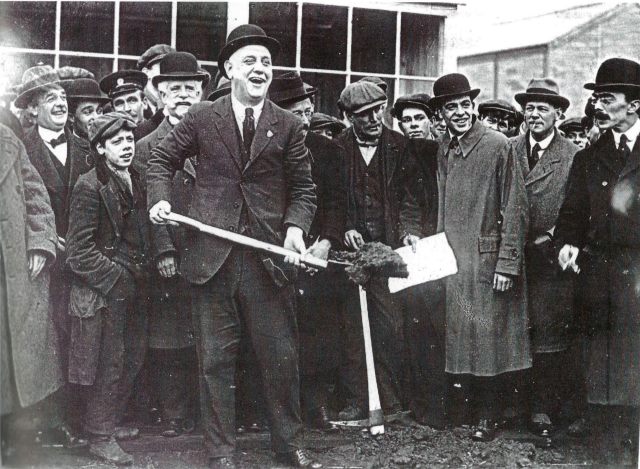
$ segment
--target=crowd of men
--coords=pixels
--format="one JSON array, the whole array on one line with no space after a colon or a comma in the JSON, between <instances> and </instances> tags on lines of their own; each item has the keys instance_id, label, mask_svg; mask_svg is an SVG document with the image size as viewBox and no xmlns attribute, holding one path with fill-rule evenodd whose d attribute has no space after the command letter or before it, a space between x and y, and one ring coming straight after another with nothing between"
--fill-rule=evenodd
<instances>
[{"instance_id":1,"label":"crowd of men","mask_svg":"<svg viewBox=\"0 0 640 469\"><path fill-rule=\"evenodd\" d=\"M570 103L552 78L532 78L527 88L513 97L522 110L501 99L475 103L480 91L455 72L438 78L431 92L398 97L390 110L402 133L386 126L387 84L373 76L346 85L337 104L340 118L314 112L316 89L293 71L274 76L273 65L281 45L256 25L242 25L231 31L218 59L219 73L213 80L192 54L157 44L142 54L135 70L121 70L97 80L89 70L39 65L25 72L8 109L1 108L0 221L3 449L11 447L27 421L36 421L40 437L57 438L67 446L87 446L92 455L116 464L131 464L132 458L117 441L138 437L140 419L154 419L164 437L175 437L201 427L211 467L235 467L236 433L269 429L275 458L294 467L323 467L303 449L303 426L335 432L336 422L368 419L367 374L358 290L338 264L321 271L305 266L305 258L328 259L332 251L357 251L370 242L416 247L420 239L444 231L458 263L456 275L391 294L384 278L375 277L366 285L372 344L383 413L403 426L415 421L439 429L471 421L473 440L490 442L499 426L519 425L548 440L561 425L577 437L593 430L592 405L624 406L630 441L636 443L640 397L640 121L640 64L618 57L600 63L583 119L564 119ZM285 258L183 227L169 220L172 213L292 250Z\"/></svg>"}]
</instances>

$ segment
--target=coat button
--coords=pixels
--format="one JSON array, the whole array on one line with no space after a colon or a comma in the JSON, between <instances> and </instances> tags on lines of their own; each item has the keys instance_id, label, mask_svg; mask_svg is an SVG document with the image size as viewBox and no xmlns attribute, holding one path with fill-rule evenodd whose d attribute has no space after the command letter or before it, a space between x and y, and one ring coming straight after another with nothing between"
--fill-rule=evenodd
<instances>
[{"instance_id":1,"label":"coat button","mask_svg":"<svg viewBox=\"0 0 640 469\"><path fill-rule=\"evenodd\" d=\"M185 178L183 183L185 184L183 185L188 185L190 184L190 180L187 178Z\"/></svg>"},{"instance_id":2,"label":"coat button","mask_svg":"<svg viewBox=\"0 0 640 469\"><path fill-rule=\"evenodd\" d=\"M234 208L239 208L240 205L239 202L234 202L233 205Z\"/></svg>"},{"instance_id":3,"label":"coat button","mask_svg":"<svg viewBox=\"0 0 640 469\"><path fill-rule=\"evenodd\" d=\"M607 181L602 181L602 186L605 187L609 184L608 183Z\"/></svg>"},{"instance_id":4,"label":"coat button","mask_svg":"<svg viewBox=\"0 0 640 469\"><path fill-rule=\"evenodd\" d=\"M234 226L229 226L228 229L229 231L234 232L236 231L236 227Z\"/></svg>"}]
</instances>

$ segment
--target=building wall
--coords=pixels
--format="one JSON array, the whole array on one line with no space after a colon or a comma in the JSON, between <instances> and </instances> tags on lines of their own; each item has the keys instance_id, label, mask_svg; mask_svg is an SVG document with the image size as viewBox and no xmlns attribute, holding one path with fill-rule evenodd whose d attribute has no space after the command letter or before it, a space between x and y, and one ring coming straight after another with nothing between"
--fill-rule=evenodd
<instances>
[{"instance_id":1,"label":"building wall","mask_svg":"<svg viewBox=\"0 0 640 469\"><path fill-rule=\"evenodd\" d=\"M594 81L599 64L608 58L615 57L625 57L640 62L640 8L634 4L629 4L616 11L615 15L606 16L601 21L597 21L584 31L578 31L563 40L552 43L549 52L549 75L558 81L562 93L569 98L572 104L566 113L568 117L581 116L591 92L582 88L585 83Z\"/></svg>"},{"instance_id":2,"label":"building wall","mask_svg":"<svg viewBox=\"0 0 640 469\"><path fill-rule=\"evenodd\" d=\"M478 102L493 98L493 93L495 81L495 54L476 57L462 58L458 59L458 72L464 74L469 80L472 87L482 89L478 98Z\"/></svg>"}]
</instances>

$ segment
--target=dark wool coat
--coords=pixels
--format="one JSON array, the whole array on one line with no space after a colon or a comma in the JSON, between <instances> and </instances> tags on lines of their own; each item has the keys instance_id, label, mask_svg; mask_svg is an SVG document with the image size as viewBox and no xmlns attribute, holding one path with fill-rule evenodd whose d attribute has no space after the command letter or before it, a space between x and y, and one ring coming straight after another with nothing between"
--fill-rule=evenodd
<instances>
[{"instance_id":1,"label":"dark wool coat","mask_svg":"<svg viewBox=\"0 0 640 469\"><path fill-rule=\"evenodd\" d=\"M400 215L401 205L405 198L405 189L406 167L413 167L413 156L406 145L407 140L400 134L383 127L376 154L381 158L382 173L384 182L383 189L383 202L385 229L384 243L394 248L401 246L401 222ZM356 197L355 191L356 163L362 156L352 129L348 128L332 141L342 147L345 155L344 175L347 194L347 207L345 232L357 228Z\"/></svg>"},{"instance_id":2,"label":"dark wool coat","mask_svg":"<svg viewBox=\"0 0 640 469\"><path fill-rule=\"evenodd\" d=\"M171 278L164 278L158 273L156 261L163 255L174 254L180 263L180 253L185 244L186 228L169 226L154 225L150 226L152 258L150 292L151 303L149 313L149 344L151 348L174 349L192 346L194 342L189 290L183 277L179 274ZM171 193L173 211L180 214L187 214L190 208L195 181L195 169L191 158L185 162L183 170L177 171L173 178ZM145 180L146 167L152 151L173 128L165 117L157 129L136 143L136 152L133 165L142 169L142 180Z\"/></svg>"},{"instance_id":3,"label":"dark wool coat","mask_svg":"<svg viewBox=\"0 0 640 469\"><path fill-rule=\"evenodd\" d=\"M53 324L49 301L49 268L56 256L56 242L55 221L48 195L41 178L28 159L25 149L20 140L6 127L0 124L0 232L0 372L1 378L0 414L6 414L38 402L58 389L64 382L60 362L57 338ZM28 270L28 256L31 251L39 251L47 256L47 263L36 279L30 281Z\"/></svg>"},{"instance_id":4,"label":"dark wool coat","mask_svg":"<svg viewBox=\"0 0 640 469\"><path fill-rule=\"evenodd\" d=\"M79 178L72 195L67 246L67 264L73 274L69 314L75 318L92 318L107 306L107 296L125 270L124 266L112 260L117 251L123 235L125 206L119 185L101 160L95 168ZM101 332L99 328L84 328L78 337L72 335L70 344L69 377L70 382L87 385L93 383L99 355L99 347ZM138 173L130 168L132 183L141 189ZM146 223L141 230L145 238L145 247L149 245ZM147 314L144 310L138 314ZM87 349L94 352L87 354ZM142 189L140 197L144 197Z\"/></svg>"},{"instance_id":5,"label":"dark wool coat","mask_svg":"<svg viewBox=\"0 0 640 469\"><path fill-rule=\"evenodd\" d=\"M214 102L203 102L194 104L174 129L152 152L147 171L148 204L150 208L161 200L172 202L171 192L174 172L182 169L186 160L197 155L196 182L191 207L187 215L209 225L236 232L240 227L243 210L246 212L248 235L278 245L283 244L288 226L293 225L308 233L316 208L316 197L311 174L309 151L305 148L301 122L292 114L266 100L258 121L247 165L242 164L241 140L229 95ZM190 283L202 284L210 280L227 258L232 248L232 243L205 234L189 232L182 255L182 272ZM283 259L264 255L263 264L276 284L282 285L291 282L294 269L285 265Z\"/></svg>"},{"instance_id":6,"label":"dark wool coat","mask_svg":"<svg viewBox=\"0 0 640 469\"><path fill-rule=\"evenodd\" d=\"M581 249L577 262L581 269L578 279L579 308L584 314L580 321L587 332L587 385L589 403L636 406L640 405L640 262L640 143L637 139L630 157L625 161L618 157L612 132L607 130L592 146L577 153L569 175L565 200L560 210L555 232L557 249L568 243Z\"/></svg>"},{"instance_id":7,"label":"dark wool coat","mask_svg":"<svg viewBox=\"0 0 640 469\"><path fill-rule=\"evenodd\" d=\"M538 237L553 233L557 216L564 198L567 180L574 156L579 148L556 131L552 140L533 170L529 170L528 153L529 133L511 139L515 156L522 169L529 203L530 220L525 259L528 290L528 303L531 326L533 352L556 352L564 350L568 347L574 321L574 275L563 271L559 268L552 241L539 245L533 244Z\"/></svg>"},{"instance_id":8,"label":"dark wool coat","mask_svg":"<svg viewBox=\"0 0 640 469\"><path fill-rule=\"evenodd\" d=\"M458 273L447 278L446 304L447 332L446 371L452 373L468 373L478 376L492 376L505 372L525 369L532 365L527 312L526 289L522 270L525 239L528 227L528 205L521 168L516 162L508 141L502 134L486 128L476 120L471 128L460 140L460 154L449 149L451 139L448 132L441 137L438 156L439 216L438 230L445 232L457 260ZM495 272L514 277L514 287L506 292L495 292L492 287Z\"/></svg>"}]
</instances>

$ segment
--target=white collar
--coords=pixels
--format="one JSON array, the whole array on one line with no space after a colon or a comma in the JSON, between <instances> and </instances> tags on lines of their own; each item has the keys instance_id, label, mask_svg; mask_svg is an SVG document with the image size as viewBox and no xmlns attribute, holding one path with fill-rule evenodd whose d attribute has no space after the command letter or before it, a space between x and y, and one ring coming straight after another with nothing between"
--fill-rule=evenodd
<instances>
[{"instance_id":1,"label":"white collar","mask_svg":"<svg viewBox=\"0 0 640 469\"><path fill-rule=\"evenodd\" d=\"M614 139L616 148L619 146L620 139L622 134L626 135L628 140L627 143L628 147L632 150L635 143L640 133L640 119L637 119L635 123L628 129L624 132L618 132L612 129Z\"/></svg>"},{"instance_id":2,"label":"white collar","mask_svg":"<svg viewBox=\"0 0 640 469\"><path fill-rule=\"evenodd\" d=\"M40 126L38 126L38 132L43 141L47 143L51 142L51 140L58 138L60 135L64 133L64 128L58 131L56 131L44 128Z\"/></svg>"},{"instance_id":3,"label":"white collar","mask_svg":"<svg viewBox=\"0 0 640 469\"><path fill-rule=\"evenodd\" d=\"M550 135L540 141L536 141L533 137L532 133L530 131L529 134L529 138L530 148L532 148L537 144L540 148L541 152L542 151L546 150L548 146L549 146L555 135L555 128L550 134Z\"/></svg>"},{"instance_id":4,"label":"white collar","mask_svg":"<svg viewBox=\"0 0 640 469\"><path fill-rule=\"evenodd\" d=\"M253 109L254 113L254 117L256 122L258 121L264 105L265 99L261 100L257 105L253 106L246 106L236 99L232 92L231 94L232 108L237 120L243 121L245 116L245 109L249 107Z\"/></svg>"}]
</instances>

